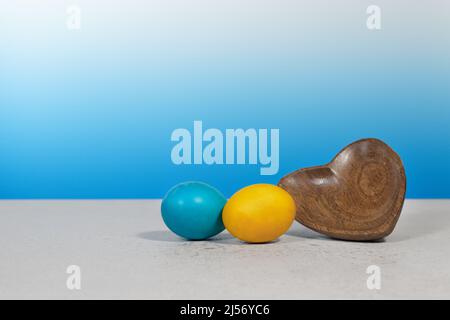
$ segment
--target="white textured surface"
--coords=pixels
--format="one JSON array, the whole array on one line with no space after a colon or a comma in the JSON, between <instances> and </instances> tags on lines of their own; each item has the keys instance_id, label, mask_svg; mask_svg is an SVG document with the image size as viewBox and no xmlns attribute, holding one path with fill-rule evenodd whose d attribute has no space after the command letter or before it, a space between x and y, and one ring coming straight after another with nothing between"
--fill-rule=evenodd
<instances>
[{"instance_id":1,"label":"white textured surface","mask_svg":"<svg viewBox=\"0 0 450 320\"><path fill-rule=\"evenodd\" d=\"M0 298L51 298L74 299L85 298L228 299L375 298L450 298L450 200L407 200L395 232L383 242L361 243L332 240L321 236L295 223L288 233L275 243L259 245L245 245L224 232L212 241L190 242L181 240L165 229L159 214L160 201L0 201ZM78 292L66 289L66 267L73 264L82 268L82 288ZM381 290L369 290L366 286L366 267L374 264L381 268Z\"/></svg>"}]
</instances>

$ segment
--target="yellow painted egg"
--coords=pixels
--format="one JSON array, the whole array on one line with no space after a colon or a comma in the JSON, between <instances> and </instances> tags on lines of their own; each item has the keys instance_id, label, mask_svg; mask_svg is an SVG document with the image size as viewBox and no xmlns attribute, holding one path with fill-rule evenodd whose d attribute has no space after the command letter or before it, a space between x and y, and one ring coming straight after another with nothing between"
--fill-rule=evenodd
<instances>
[{"instance_id":1,"label":"yellow painted egg","mask_svg":"<svg viewBox=\"0 0 450 320\"><path fill-rule=\"evenodd\" d=\"M295 202L288 192L279 187L269 184L254 184L246 187L236 192L227 202L223 210L222 216L223 222L227 230L235 237L243 241L251 243L261 243L273 241L285 233L290 227L294 221L296 209Z\"/></svg>"}]
</instances>

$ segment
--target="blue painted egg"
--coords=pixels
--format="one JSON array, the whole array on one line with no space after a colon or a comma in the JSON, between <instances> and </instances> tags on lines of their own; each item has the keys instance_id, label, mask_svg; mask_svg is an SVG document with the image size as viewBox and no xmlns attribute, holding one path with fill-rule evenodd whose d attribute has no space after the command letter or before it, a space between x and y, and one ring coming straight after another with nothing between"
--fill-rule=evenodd
<instances>
[{"instance_id":1,"label":"blue painted egg","mask_svg":"<svg viewBox=\"0 0 450 320\"><path fill-rule=\"evenodd\" d=\"M222 210L226 202L226 198L215 188L205 183L199 182L185 182L177 185L170 189L162 201L161 210L163 220L167 227L173 232L181 237L191 240L203 240L213 236L223 231L224 227L222 220Z\"/></svg>"}]
</instances>

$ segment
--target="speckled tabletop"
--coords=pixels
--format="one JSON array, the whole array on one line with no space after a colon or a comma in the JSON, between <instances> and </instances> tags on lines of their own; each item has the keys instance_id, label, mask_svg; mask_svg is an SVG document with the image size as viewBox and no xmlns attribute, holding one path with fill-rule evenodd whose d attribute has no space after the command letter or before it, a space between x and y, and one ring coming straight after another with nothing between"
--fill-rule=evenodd
<instances>
[{"instance_id":1,"label":"speckled tabletop","mask_svg":"<svg viewBox=\"0 0 450 320\"><path fill-rule=\"evenodd\" d=\"M290 231L277 241L269 244L247 245L235 239L225 232L209 241L187 242L170 233L164 226L159 213L160 200L141 201L0 201L0 299L20 298L99 299L301 299L319 298L344 299L450 298L450 200L407 200L398 224L393 234L381 242L363 243L331 240L294 223ZM71 282L76 274L80 290ZM74 273L68 267L73 265L80 268Z\"/></svg>"}]
</instances>

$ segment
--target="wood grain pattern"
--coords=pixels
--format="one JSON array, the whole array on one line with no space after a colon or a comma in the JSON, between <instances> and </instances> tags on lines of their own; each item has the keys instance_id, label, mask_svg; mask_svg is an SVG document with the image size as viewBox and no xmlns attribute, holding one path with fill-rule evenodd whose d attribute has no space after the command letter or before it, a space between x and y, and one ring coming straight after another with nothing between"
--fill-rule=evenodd
<instances>
[{"instance_id":1,"label":"wood grain pattern","mask_svg":"<svg viewBox=\"0 0 450 320\"><path fill-rule=\"evenodd\" d=\"M339 152L331 162L325 165L301 169L287 175L280 180L279 185L291 194L297 204L296 220L308 227L319 232L338 239L365 241L381 239L392 232L400 215L405 196L406 186L406 178L404 168L400 157L386 144L380 140L371 138L357 141L349 145Z\"/></svg>"}]
</instances>

